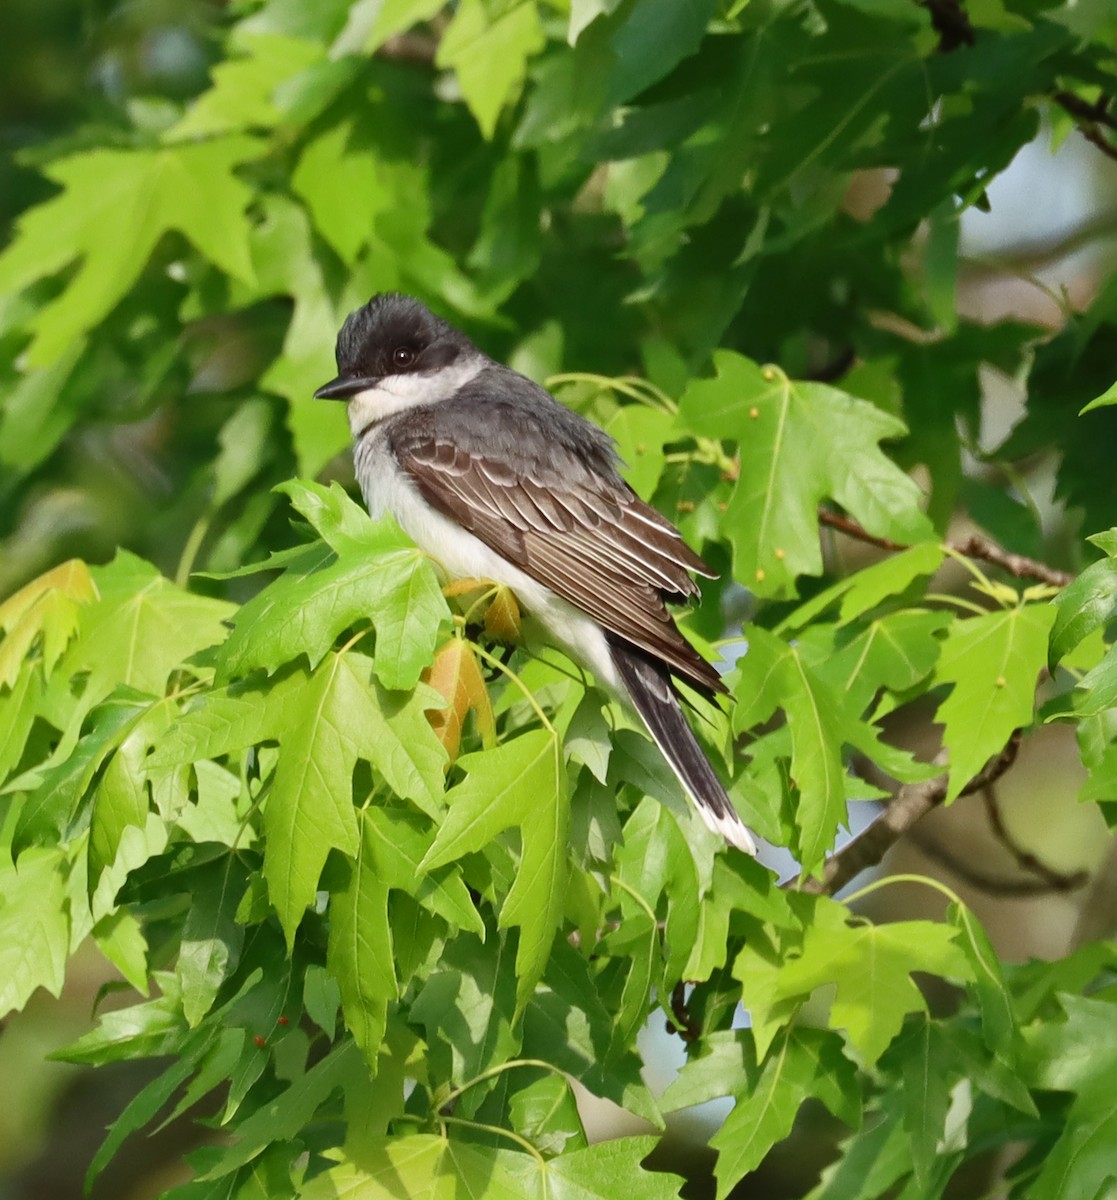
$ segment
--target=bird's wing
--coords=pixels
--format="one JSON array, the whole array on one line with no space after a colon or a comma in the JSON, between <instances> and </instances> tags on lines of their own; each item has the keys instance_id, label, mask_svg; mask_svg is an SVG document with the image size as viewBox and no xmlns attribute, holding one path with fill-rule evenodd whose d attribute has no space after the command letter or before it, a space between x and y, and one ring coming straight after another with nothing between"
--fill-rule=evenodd
<instances>
[{"instance_id":1,"label":"bird's wing","mask_svg":"<svg viewBox=\"0 0 1117 1200\"><path fill-rule=\"evenodd\" d=\"M394 421L388 439L398 463L427 502L540 583L596 620L609 632L653 657L708 695L724 691L718 674L678 632L664 598L683 600L699 593L689 571L713 574L669 522L632 492L615 470L611 446L600 433L561 409L575 424L561 424L557 430L535 420L529 408L490 402L470 414L470 404L462 400L409 411ZM587 445L570 443L586 437Z\"/></svg>"}]
</instances>

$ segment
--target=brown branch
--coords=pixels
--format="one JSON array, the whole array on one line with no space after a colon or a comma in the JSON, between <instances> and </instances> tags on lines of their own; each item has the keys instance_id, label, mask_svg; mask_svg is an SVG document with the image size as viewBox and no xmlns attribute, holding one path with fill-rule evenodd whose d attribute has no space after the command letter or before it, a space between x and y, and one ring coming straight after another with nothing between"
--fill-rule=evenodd
<instances>
[{"instance_id":1,"label":"brown branch","mask_svg":"<svg viewBox=\"0 0 1117 1200\"><path fill-rule=\"evenodd\" d=\"M853 519L821 506L818 510L819 523L838 530L859 541L890 552L901 551L909 547L890 539L873 535Z\"/></svg>"},{"instance_id":2,"label":"brown branch","mask_svg":"<svg viewBox=\"0 0 1117 1200\"><path fill-rule=\"evenodd\" d=\"M922 5L927 8L930 14L932 26L940 37L937 49L939 53L948 53L961 47L975 44L976 34L963 7L959 0L918 0Z\"/></svg>"},{"instance_id":3,"label":"brown branch","mask_svg":"<svg viewBox=\"0 0 1117 1200\"><path fill-rule=\"evenodd\" d=\"M869 826L832 856L825 865L821 879L808 879L798 885L798 890L813 894L833 895L863 871L880 863L888 849L926 814L945 801L950 776L944 774L927 781L902 786L884 811ZM967 795L985 788L1003 775L1016 759L1022 733L1018 729L998 754L992 757L963 789L960 795Z\"/></svg>"},{"instance_id":4,"label":"brown branch","mask_svg":"<svg viewBox=\"0 0 1117 1200\"><path fill-rule=\"evenodd\" d=\"M1070 115L1081 121L1104 125L1108 128L1117 129L1117 118L1109 111L1110 97L1103 92L1095 103L1091 104L1070 91L1061 90L1053 94L1053 100Z\"/></svg>"},{"instance_id":5,"label":"brown branch","mask_svg":"<svg viewBox=\"0 0 1117 1200\"><path fill-rule=\"evenodd\" d=\"M1028 557L1008 552L990 539L974 533L962 541L949 541L945 543L950 549L966 557L983 561L999 567L1016 578L1033 580L1055 587L1064 587L1073 581L1075 576ZM907 549L904 545L870 533L851 518L820 506L818 513L820 524L834 528L864 543L892 552Z\"/></svg>"},{"instance_id":6,"label":"brown branch","mask_svg":"<svg viewBox=\"0 0 1117 1200\"><path fill-rule=\"evenodd\" d=\"M675 1024L667 1023L667 1032L676 1033L685 1042L693 1042L701 1036L701 1028L691 1015L686 1005L685 988L685 983L680 981L672 990L671 999L671 1009Z\"/></svg>"},{"instance_id":7,"label":"brown branch","mask_svg":"<svg viewBox=\"0 0 1117 1200\"><path fill-rule=\"evenodd\" d=\"M377 51L377 57L421 65L433 65L439 45L437 38L423 33L412 32L399 34L388 39Z\"/></svg>"},{"instance_id":8,"label":"brown branch","mask_svg":"<svg viewBox=\"0 0 1117 1200\"><path fill-rule=\"evenodd\" d=\"M1021 898L1074 891L1086 884L1091 876L1084 870L1065 873L1056 871L1016 843L1004 826L990 787L984 793L988 815L995 834L1028 876L1009 878L993 875L966 861L938 841L915 830L911 831L910 838L923 854L972 887L990 895L1008 898Z\"/></svg>"},{"instance_id":9,"label":"brown branch","mask_svg":"<svg viewBox=\"0 0 1117 1200\"><path fill-rule=\"evenodd\" d=\"M1090 876L1084 869L1072 872L1060 872L1051 867L1019 843L1006 827L997 798L995 787L991 782L981 792L989 825L997 839L1010 853L1021 869L1038 877L1048 891L1072 891L1084 885Z\"/></svg>"},{"instance_id":10,"label":"brown branch","mask_svg":"<svg viewBox=\"0 0 1117 1200\"><path fill-rule=\"evenodd\" d=\"M1117 160L1117 146L1102 130L1117 130L1117 118L1109 111L1110 97L1103 92L1095 103L1091 104L1070 91L1060 90L1051 95L1054 102L1075 119L1076 128L1083 137L1109 157Z\"/></svg>"}]
</instances>

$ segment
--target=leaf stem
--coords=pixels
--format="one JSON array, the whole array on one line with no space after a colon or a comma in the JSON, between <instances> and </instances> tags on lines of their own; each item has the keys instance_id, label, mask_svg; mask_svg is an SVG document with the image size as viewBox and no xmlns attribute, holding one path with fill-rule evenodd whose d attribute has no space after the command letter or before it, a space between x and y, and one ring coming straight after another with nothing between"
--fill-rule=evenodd
<instances>
[{"instance_id":1,"label":"leaf stem","mask_svg":"<svg viewBox=\"0 0 1117 1200\"><path fill-rule=\"evenodd\" d=\"M616 885L630 896L647 914L651 922L653 937L658 927L658 920L654 911L642 895L618 876L610 875L609 882Z\"/></svg>"},{"instance_id":2,"label":"leaf stem","mask_svg":"<svg viewBox=\"0 0 1117 1200\"><path fill-rule=\"evenodd\" d=\"M498 658L487 651L475 641L469 641L476 653L486 662L500 671L519 689L533 709L541 722L551 735L557 739L557 732L529 688L523 682L519 675Z\"/></svg>"},{"instance_id":3,"label":"leaf stem","mask_svg":"<svg viewBox=\"0 0 1117 1200\"><path fill-rule=\"evenodd\" d=\"M926 886L938 891L953 903L962 908L966 907L960 896L947 885L931 877L910 873L902 873L884 877L873 881L842 899L844 904L850 905L877 890L895 883L911 883Z\"/></svg>"},{"instance_id":4,"label":"leaf stem","mask_svg":"<svg viewBox=\"0 0 1117 1200\"><path fill-rule=\"evenodd\" d=\"M511 1130L501 1127L452 1116L442 1116L439 1123L443 1125L450 1124L457 1125L484 1132L500 1135L517 1143L533 1157L541 1167L546 1167L546 1162L539 1150L528 1140Z\"/></svg>"},{"instance_id":5,"label":"leaf stem","mask_svg":"<svg viewBox=\"0 0 1117 1200\"><path fill-rule=\"evenodd\" d=\"M547 1070L566 1079L566 1074L552 1064L540 1059L525 1058L523 1059L511 1059L501 1064L488 1068L449 1093L439 1106L440 1111L456 1101L463 1094L478 1084L514 1068L530 1067ZM442 1117L443 1121L450 1118Z\"/></svg>"},{"instance_id":6,"label":"leaf stem","mask_svg":"<svg viewBox=\"0 0 1117 1200\"><path fill-rule=\"evenodd\" d=\"M208 512L199 517L192 528L185 542L175 576L175 582L178 586L183 588L187 586L192 569L201 545L211 525L213 514Z\"/></svg>"},{"instance_id":7,"label":"leaf stem","mask_svg":"<svg viewBox=\"0 0 1117 1200\"><path fill-rule=\"evenodd\" d=\"M992 597L996 595L996 591L992 583L975 561L962 553L948 542L939 543L945 555L955 560L973 575L986 593Z\"/></svg>"},{"instance_id":8,"label":"leaf stem","mask_svg":"<svg viewBox=\"0 0 1117 1200\"><path fill-rule=\"evenodd\" d=\"M969 611L979 616L989 615L990 610L975 603L956 596L944 593L935 593L927 592L924 598L928 600L933 600L965 610Z\"/></svg>"},{"instance_id":9,"label":"leaf stem","mask_svg":"<svg viewBox=\"0 0 1117 1200\"><path fill-rule=\"evenodd\" d=\"M569 372L554 375L547 378L545 384L550 389L565 383L586 383L595 385L602 391L613 391L627 396L648 407L658 408L672 415L678 410L675 402L661 389L648 381L637 376L613 377L584 372Z\"/></svg>"}]
</instances>

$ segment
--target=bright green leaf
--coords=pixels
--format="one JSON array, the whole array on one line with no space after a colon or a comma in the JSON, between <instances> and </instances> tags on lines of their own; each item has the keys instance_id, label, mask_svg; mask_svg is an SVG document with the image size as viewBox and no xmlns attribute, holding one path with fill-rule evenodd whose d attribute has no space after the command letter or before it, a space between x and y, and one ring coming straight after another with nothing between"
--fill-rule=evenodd
<instances>
[{"instance_id":1,"label":"bright green leaf","mask_svg":"<svg viewBox=\"0 0 1117 1200\"><path fill-rule=\"evenodd\" d=\"M253 138L235 136L151 149L96 149L58 160L45 169L46 176L65 190L32 210L20 221L16 239L0 257L0 291L19 291L42 277L56 274L78 257L83 263L60 296L43 307L29 324L36 336L27 354L31 365L46 366L58 359L76 339L92 329L133 286L160 238L171 229L182 233L221 270L244 281L252 278L246 214L251 190L232 174L235 167L259 157L265 148Z\"/></svg>"},{"instance_id":2,"label":"bright green leaf","mask_svg":"<svg viewBox=\"0 0 1117 1200\"><path fill-rule=\"evenodd\" d=\"M1032 724L1037 680L1047 658L1048 634L1057 613L1053 605L1022 605L953 623L945 639L934 682L954 685L950 695L938 708L935 719L944 725L944 742L950 753L950 779L946 801L954 800L990 757L1000 752L1015 729Z\"/></svg>"},{"instance_id":3,"label":"bright green leaf","mask_svg":"<svg viewBox=\"0 0 1117 1200\"><path fill-rule=\"evenodd\" d=\"M543 48L544 39L535 0L463 0L438 44L436 65L456 71L463 95L486 138L493 137L501 110L517 93L525 77L527 60Z\"/></svg>"},{"instance_id":4,"label":"bright green leaf","mask_svg":"<svg viewBox=\"0 0 1117 1200\"><path fill-rule=\"evenodd\" d=\"M879 441L902 436L906 431L901 422L872 405L823 384L792 382L775 368L761 368L736 353L720 350L715 356L717 379L693 382L680 403L680 429L737 442L740 459L740 476L729 503L725 524L733 542L736 578L765 597L790 595L798 574L820 575L822 567L816 506L824 499L833 499L872 534L905 543L925 541L932 533L930 523L918 507L920 488L881 453Z\"/></svg>"},{"instance_id":5,"label":"bright green leaf","mask_svg":"<svg viewBox=\"0 0 1117 1200\"><path fill-rule=\"evenodd\" d=\"M467 773L466 779L447 794L449 812L421 866L429 870L483 848L502 831L514 825L521 829L522 847L520 866L501 910L500 925L522 927L515 968L519 979L518 1002L521 1007L543 973L562 910L567 866L569 807L561 746L556 735L544 730L533 730L490 751L463 756L458 763Z\"/></svg>"}]
</instances>

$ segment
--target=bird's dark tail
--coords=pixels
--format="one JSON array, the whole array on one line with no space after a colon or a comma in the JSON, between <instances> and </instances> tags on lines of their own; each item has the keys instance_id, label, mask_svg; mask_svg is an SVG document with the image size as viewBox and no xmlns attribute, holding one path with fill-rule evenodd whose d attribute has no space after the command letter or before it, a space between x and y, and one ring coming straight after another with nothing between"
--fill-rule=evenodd
<instances>
[{"instance_id":1,"label":"bird's dark tail","mask_svg":"<svg viewBox=\"0 0 1117 1200\"><path fill-rule=\"evenodd\" d=\"M648 657L618 641L610 639L611 653L621 679L635 708L708 827L746 853L755 855L756 847L750 832L741 820L697 740L683 713L679 699L667 671Z\"/></svg>"}]
</instances>

